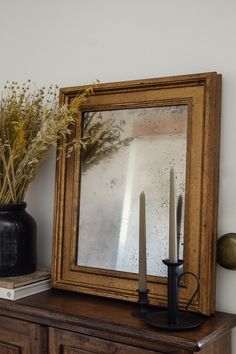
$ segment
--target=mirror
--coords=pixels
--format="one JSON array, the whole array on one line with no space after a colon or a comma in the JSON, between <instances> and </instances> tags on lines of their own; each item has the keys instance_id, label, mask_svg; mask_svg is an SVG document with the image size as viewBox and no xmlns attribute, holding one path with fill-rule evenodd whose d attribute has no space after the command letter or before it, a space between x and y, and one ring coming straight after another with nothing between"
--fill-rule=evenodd
<instances>
[{"instance_id":1,"label":"mirror","mask_svg":"<svg viewBox=\"0 0 236 354\"><path fill-rule=\"evenodd\" d=\"M138 269L138 254L139 246L138 242L139 228L139 195L142 190L146 193L147 233L147 272L151 275L166 276L166 266L161 262L168 257L169 173L171 167L174 166L176 174L176 195L185 195L186 146L187 138L187 121L188 105L158 107L118 110L87 113L83 115L82 130L85 139L93 132L95 126L100 126L96 137L88 144L82 154L80 189L80 199L77 265L137 273ZM183 247L180 247L180 258L183 254Z\"/></svg>"},{"instance_id":2,"label":"mirror","mask_svg":"<svg viewBox=\"0 0 236 354\"><path fill-rule=\"evenodd\" d=\"M144 190L146 197L146 206L148 277L149 300L152 305L167 306L167 287L166 268L162 262L168 255L169 172L171 167L175 168L177 192L176 199L181 194L183 198L180 256L183 256L185 271L194 273L200 280L200 291L191 304L190 310L207 314L214 313L217 216L220 119L221 76L216 73L200 74L103 84L97 86L93 93L81 107L76 125L72 127L72 134L65 138L69 143L71 139L83 137L84 149L78 149L68 158L59 143L57 151L57 160L52 277L52 286L57 288L129 301L137 302L138 274L138 261L139 195ZM181 308L185 307L195 290L195 280L186 276L179 290L179 303ZM70 104L71 100L86 87L68 87L60 90L61 103ZM94 126L96 134L89 134Z\"/></svg>"}]
</instances>

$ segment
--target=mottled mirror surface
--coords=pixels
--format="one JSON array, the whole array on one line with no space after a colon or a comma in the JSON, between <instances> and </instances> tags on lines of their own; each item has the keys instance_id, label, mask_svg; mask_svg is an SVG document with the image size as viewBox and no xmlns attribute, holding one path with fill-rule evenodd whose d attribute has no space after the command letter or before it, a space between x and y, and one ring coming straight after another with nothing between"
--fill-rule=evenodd
<instances>
[{"instance_id":1,"label":"mottled mirror surface","mask_svg":"<svg viewBox=\"0 0 236 354\"><path fill-rule=\"evenodd\" d=\"M169 190L169 178L170 168L174 166L176 177L176 204L178 196L182 195L184 201L185 187L187 126L187 105L170 106L106 111L85 114L83 120L83 134L84 152L82 153L80 191L79 227L77 265L138 273L139 203L140 192L145 191L146 201L147 269L149 275L166 276L166 269L161 260L168 257L168 240ZM181 234L183 232L184 214L182 214ZM181 245L180 250L180 256L184 252Z\"/></svg>"}]
</instances>

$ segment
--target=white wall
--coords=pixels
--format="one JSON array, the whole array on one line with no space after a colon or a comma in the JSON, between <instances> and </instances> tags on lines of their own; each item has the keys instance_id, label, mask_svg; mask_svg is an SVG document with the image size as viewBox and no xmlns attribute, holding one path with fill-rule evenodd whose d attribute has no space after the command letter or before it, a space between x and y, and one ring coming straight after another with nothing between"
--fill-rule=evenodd
<instances>
[{"instance_id":1,"label":"white wall","mask_svg":"<svg viewBox=\"0 0 236 354\"><path fill-rule=\"evenodd\" d=\"M236 31L236 2L232 0L165 0L92 0L88 1L82 0L0 0L0 78L1 86L7 80L16 80L20 82L31 78L37 86L56 82L59 86L69 86L90 83L98 78L102 82L106 82L212 71L216 71L223 74L223 91L220 184L219 217L219 235L229 232L236 232L236 164L235 160L236 106L236 49L235 45ZM28 209L36 218L39 230L38 255L40 265L50 265L51 254L54 180L55 152L52 150L48 159L44 164L38 174L37 179L30 189L27 197ZM216 306L218 310L236 312L236 272L217 267L217 283ZM236 330L233 337L234 354L236 352Z\"/></svg>"}]
</instances>

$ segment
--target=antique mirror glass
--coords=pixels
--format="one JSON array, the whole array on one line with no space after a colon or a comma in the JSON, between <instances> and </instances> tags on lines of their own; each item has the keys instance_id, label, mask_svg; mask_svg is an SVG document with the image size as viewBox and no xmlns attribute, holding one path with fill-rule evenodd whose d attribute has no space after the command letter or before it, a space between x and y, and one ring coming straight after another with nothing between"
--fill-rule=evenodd
<instances>
[{"instance_id":1,"label":"antique mirror glass","mask_svg":"<svg viewBox=\"0 0 236 354\"><path fill-rule=\"evenodd\" d=\"M98 130L95 137L86 147L82 154L80 189L80 200L78 242L78 254L77 265L137 273L138 266L139 204L139 194L144 190L146 197L147 259L147 268L150 275L166 276L166 267L161 260L168 257L168 236L169 176L170 168L174 166L176 177L176 197L181 194L184 200L185 189L186 152L187 132L187 117L188 109L187 105L104 111L85 113L83 117L83 126L82 133L85 140L96 127ZM180 246L180 258L184 247ZM181 239L180 245L184 244Z\"/></svg>"}]
</instances>

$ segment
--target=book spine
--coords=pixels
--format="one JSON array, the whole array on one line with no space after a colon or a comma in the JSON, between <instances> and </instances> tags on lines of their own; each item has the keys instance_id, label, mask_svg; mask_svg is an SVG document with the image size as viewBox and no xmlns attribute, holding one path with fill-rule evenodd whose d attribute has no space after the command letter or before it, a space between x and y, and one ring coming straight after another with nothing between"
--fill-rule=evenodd
<instances>
[{"instance_id":1,"label":"book spine","mask_svg":"<svg viewBox=\"0 0 236 354\"><path fill-rule=\"evenodd\" d=\"M44 281L30 285L20 288L15 289L14 300L17 300L24 297L28 296L45 291L51 288L51 280L46 280Z\"/></svg>"},{"instance_id":2,"label":"book spine","mask_svg":"<svg viewBox=\"0 0 236 354\"><path fill-rule=\"evenodd\" d=\"M13 289L0 288L0 298L11 300L15 300L15 290Z\"/></svg>"},{"instance_id":3,"label":"book spine","mask_svg":"<svg viewBox=\"0 0 236 354\"><path fill-rule=\"evenodd\" d=\"M51 283L50 279L46 280L45 280L38 283L34 283L26 286L14 289L9 289L0 287L0 298L11 300L17 300L21 298L35 294L40 292L45 291L51 288Z\"/></svg>"}]
</instances>

